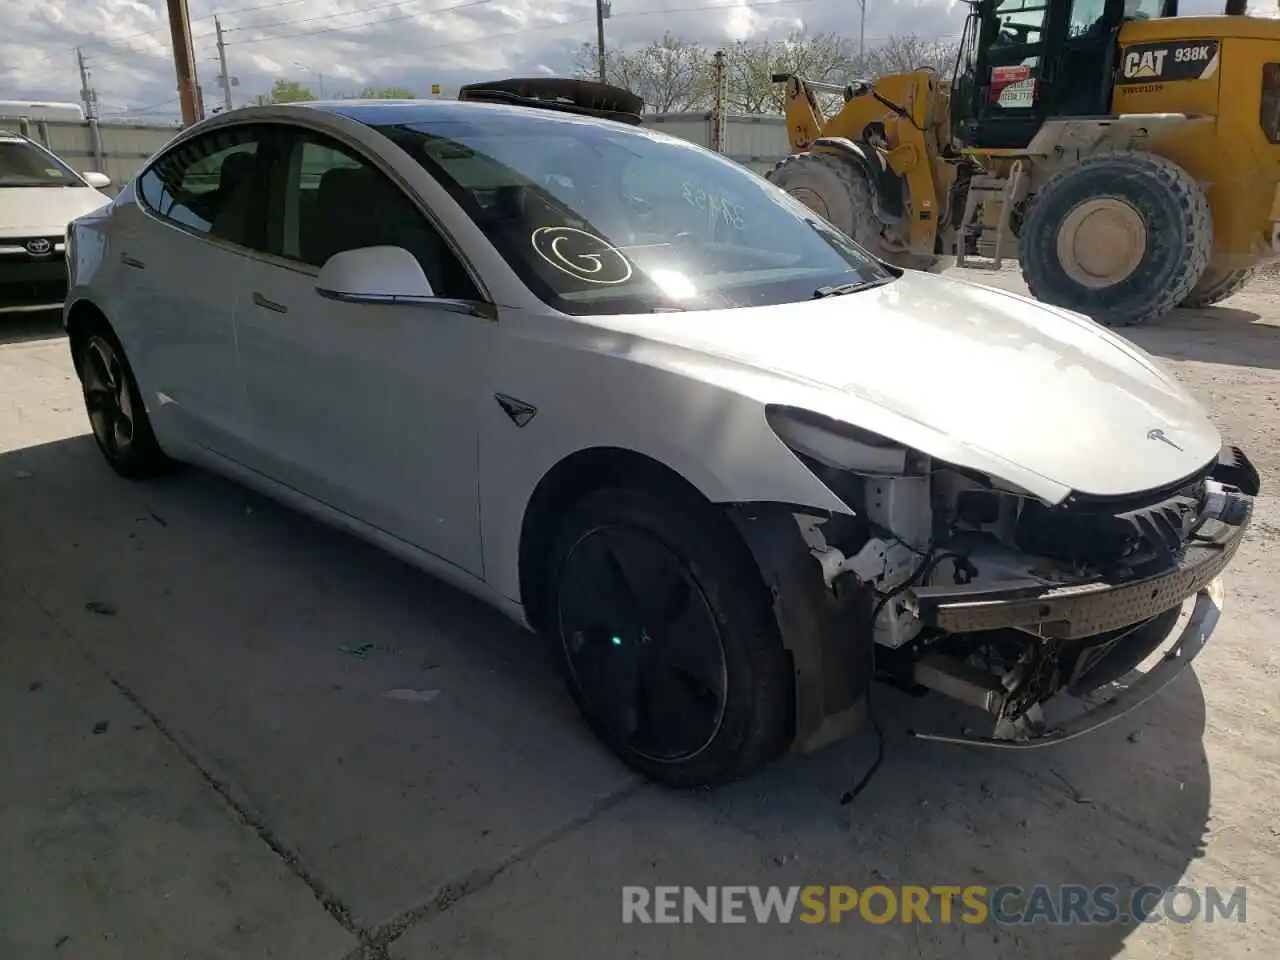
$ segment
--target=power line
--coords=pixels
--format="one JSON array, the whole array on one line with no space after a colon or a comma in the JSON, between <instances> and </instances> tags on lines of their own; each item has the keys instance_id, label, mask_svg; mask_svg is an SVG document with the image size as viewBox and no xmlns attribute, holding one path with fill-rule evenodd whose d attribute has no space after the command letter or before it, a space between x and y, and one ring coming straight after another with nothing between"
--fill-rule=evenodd
<instances>
[{"instance_id":1,"label":"power line","mask_svg":"<svg viewBox=\"0 0 1280 960\"><path fill-rule=\"evenodd\" d=\"M102 115L104 119L108 117L114 117L130 115L140 115L155 112L175 105L179 103L180 97L174 96L164 101L146 106L133 108L128 108L118 111L111 111Z\"/></svg>"}]
</instances>

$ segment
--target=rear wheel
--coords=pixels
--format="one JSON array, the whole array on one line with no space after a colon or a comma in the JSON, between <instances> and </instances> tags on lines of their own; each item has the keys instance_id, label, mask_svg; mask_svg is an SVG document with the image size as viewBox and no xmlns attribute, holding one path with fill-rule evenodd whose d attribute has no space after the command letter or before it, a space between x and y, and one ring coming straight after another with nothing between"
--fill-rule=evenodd
<instances>
[{"instance_id":1,"label":"rear wheel","mask_svg":"<svg viewBox=\"0 0 1280 960\"><path fill-rule=\"evenodd\" d=\"M871 188L864 173L851 163L831 154L806 153L794 155L780 162L768 175L768 179L834 225L874 255L898 267L935 272L944 268L942 258L909 253L898 248L884 236L884 227L874 215Z\"/></svg>"},{"instance_id":2,"label":"rear wheel","mask_svg":"<svg viewBox=\"0 0 1280 960\"><path fill-rule=\"evenodd\" d=\"M120 475L129 479L140 479L165 473L174 464L161 450L152 430L134 375L116 338L106 327L97 325L86 334L77 338L74 359L95 441L111 467Z\"/></svg>"},{"instance_id":3,"label":"rear wheel","mask_svg":"<svg viewBox=\"0 0 1280 960\"><path fill-rule=\"evenodd\" d=\"M1239 292L1251 281L1256 272L1255 268L1231 270L1210 267L1204 273L1192 291L1179 305L1185 308L1202 308L1218 303Z\"/></svg>"},{"instance_id":4,"label":"rear wheel","mask_svg":"<svg viewBox=\"0 0 1280 960\"><path fill-rule=\"evenodd\" d=\"M1084 313L1109 326L1140 324L1167 314L1192 292L1205 270L1213 243L1210 209L1203 191L1187 171L1161 156L1131 151L1098 154L1058 173L1031 200L1020 231L1021 272L1033 296L1044 302Z\"/></svg>"},{"instance_id":5,"label":"rear wheel","mask_svg":"<svg viewBox=\"0 0 1280 960\"><path fill-rule=\"evenodd\" d=\"M627 764L654 781L673 787L713 786L749 773L784 750L789 736L792 701L790 667L763 587L742 545L735 542L709 507L663 499L641 490L607 489L588 495L565 519L551 557L550 605L567 682L579 709L599 737Z\"/></svg>"}]
</instances>

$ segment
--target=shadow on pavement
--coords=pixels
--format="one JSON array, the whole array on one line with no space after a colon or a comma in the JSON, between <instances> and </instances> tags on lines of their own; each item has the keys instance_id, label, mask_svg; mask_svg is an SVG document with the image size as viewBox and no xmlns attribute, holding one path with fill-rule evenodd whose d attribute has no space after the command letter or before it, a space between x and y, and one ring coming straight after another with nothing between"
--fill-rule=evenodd
<instances>
[{"instance_id":1,"label":"shadow on pavement","mask_svg":"<svg viewBox=\"0 0 1280 960\"><path fill-rule=\"evenodd\" d=\"M16 581L235 801L361 929L391 940L391 957L561 955L566 930L573 930L574 954L607 958L654 952L674 957L742 956L972 956L1113 957L1137 924L1019 927L949 923L871 923L849 916L842 925L623 926L622 885L899 885L1112 884L1123 893L1141 885L1171 886L1203 849L1211 783L1201 740L1206 718L1198 682L1190 672L1141 711L1090 737L1040 753L1010 753L931 745L905 736L908 727L936 728L946 705L877 691L886 757L878 776L848 807L838 802L870 762L869 736L807 757L788 757L752 778L713 793L676 794L637 784L586 732L554 672L547 646L473 600L365 545L194 468L155 484L126 484L107 469L88 435L0 457L0 575Z\"/></svg>"},{"instance_id":2,"label":"shadow on pavement","mask_svg":"<svg viewBox=\"0 0 1280 960\"><path fill-rule=\"evenodd\" d=\"M0 313L0 345L47 339L63 335L61 311L49 311L36 313L20 313L8 314Z\"/></svg>"},{"instance_id":3,"label":"shadow on pavement","mask_svg":"<svg viewBox=\"0 0 1280 960\"><path fill-rule=\"evenodd\" d=\"M1195 310L1178 310L1150 325L1125 328L1117 331L1150 352L1172 360L1187 360L1280 370L1280 327L1262 322L1257 312L1223 306Z\"/></svg>"}]
</instances>

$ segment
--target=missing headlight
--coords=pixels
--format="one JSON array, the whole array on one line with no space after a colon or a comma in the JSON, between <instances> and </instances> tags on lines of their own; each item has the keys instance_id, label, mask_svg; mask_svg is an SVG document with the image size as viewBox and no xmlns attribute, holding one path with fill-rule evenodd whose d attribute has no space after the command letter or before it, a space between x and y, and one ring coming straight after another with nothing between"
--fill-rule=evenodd
<instances>
[{"instance_id":1,"label":"missing headlight","mask_svg":"<svg viewBox=\"0 0 1280 960\"><path fill-rule=\"evenodd\" d=\"M794 452L829 467L865 475L903 475L917 467L916 458L902 445L848 423L798 408L770 405L765 410L766 421L777 436Z\"/></svg>"}]
</instances>

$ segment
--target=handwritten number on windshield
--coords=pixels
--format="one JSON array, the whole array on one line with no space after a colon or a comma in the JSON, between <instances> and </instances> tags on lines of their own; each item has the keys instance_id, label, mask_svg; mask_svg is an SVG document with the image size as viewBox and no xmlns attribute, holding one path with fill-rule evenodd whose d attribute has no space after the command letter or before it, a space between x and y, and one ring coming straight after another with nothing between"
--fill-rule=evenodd
<instances>
[{"instance_id":1,"label":"handwritten number on windshield","mask_svg":"<svg viewBox=\"0 0 1280 960\"><path fill-rule=\"evenodd\" d=\"M695 186L686 181L682 183L681 189L682 195L686 202L697 209L707 211L709 215L709 225L713 227L716 221L722 219L725 224L741 232L744 228L744 223L741 206L732 203L722 195L709 194L706 190Z\"/></svg>"}]
</instances>

